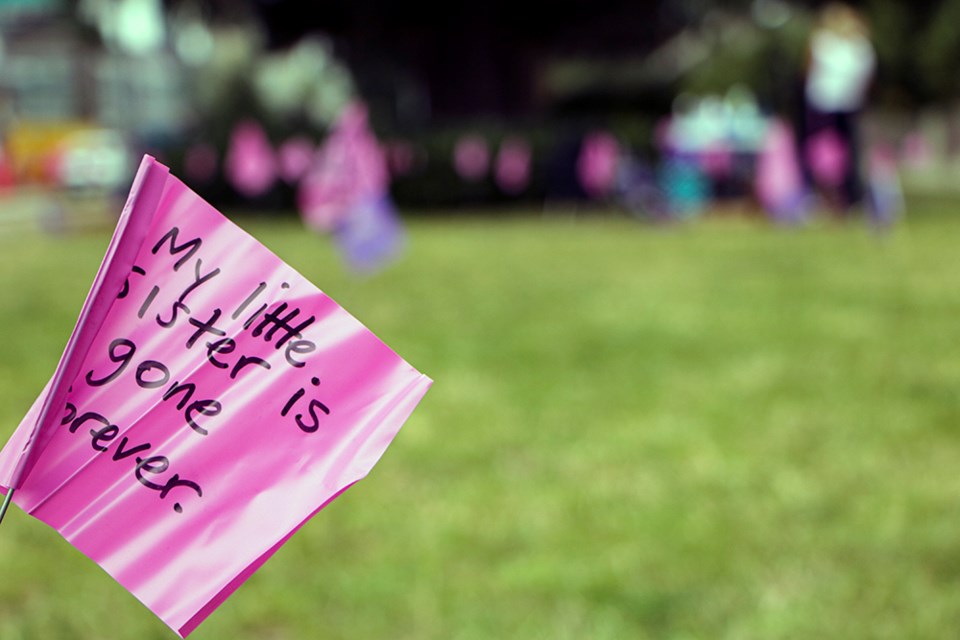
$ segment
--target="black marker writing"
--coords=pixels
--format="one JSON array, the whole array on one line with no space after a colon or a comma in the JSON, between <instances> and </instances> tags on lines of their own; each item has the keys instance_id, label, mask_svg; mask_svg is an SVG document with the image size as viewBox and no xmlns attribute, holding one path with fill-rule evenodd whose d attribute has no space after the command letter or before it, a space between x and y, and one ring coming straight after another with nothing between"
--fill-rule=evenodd
<instances>
[{"instance_id":1,"label":"black marker writing","mask_svg":"<svg viewBox=\"0 0 960 640\"><path fill-rule=\"evenodd\" d=\"M293 417L299 428L306 433L312 433L318 430L320 423L320 419L317 413L318 410L326 415L330 415L330 409L320 401L315 399L311 399L308 405L307 412L309 415L309 422L305 422L303 414L297 414ZM281 416L285 418L290 411L306 393L306 388L301 388L291 396L281 411ZM314 386L320 386L320 379L316 377L312 377L310 383Z\"/></svg>"},{"instance_id":2,"label":"black marker writing","mask_svg":"<svg viewBox=\"0 0 960 640\"><path fill-rule=\"evenodd\" d=\"M217 399L200 399L191 401L196 389L196 384L176 381L163 392L162 400L167 401L180 396L175 406L182 412L185 423L198 433L205 436L209 433L206 428L197 423L197 415L212 417L219 415L223 408ZM112 341L109 348L108 359L117 365L116 369L98 378L92 369L85 376L86 383L92 387L103 386L118 378L134 360L137 348L133 341L123 338L119 338ZM147 390L158 389L167 385L171 377L169 369L165 364L156 360L147 359L140 362L135 368L134 381L139 388Z\"/></svg>"},{"instance_id":3,"label":"black marker writing","mask_svg":"<svg viewBox=\"0 0 960 640\"><path fill-rule=\"evenodd\" d=\"M236 320L256 297L258 297L266 287L266 282L261 282L258 286L237 308L233 313L231 317Z\"/></svg>"},{"instance_id":4,"label":"black marker writing","mask_svg":"<svg viewBox=\"0 0 960 640\"><path fill-rule=\"evenodd\" d=\"M147 458L136 457L133 473L140 484L159 493L160 499L165 499L174 489L181 488L188 489L198 497L202 497L203 493L200 485L177 474L164 478L159 478L171 467L171 461L167 456L155 455ZM69 424L69 432L75 434L83 427L93 422L94 426L85 432L90 436L90 447L98 453L107 453L120 432L120 427L98 412L92 411L85 411L75 418L67 420L78 412L75 406L67 403L67 417L60 422L65 425ZM123 436L110 456L113 462L121 462L126 459L152 449L151 443L145 442L131 446L128 436ZM182 505L178 502L173 505L174 510L180 514L183 510ZM154 482L154 477L160 482Z\"/></svg>"},{"instance_id":5,"label":"black marker writing","mask_svg":"<svg viewBox=\"0 0 960 640\"><path fill-rule=\"evenodd\" d=\"M151 253L155 255L160 251L165 241L169 243L169 254L173 256L186 250L188 252L176 262L173 267L175 272L198 251L202 243L201 238L195 238L180 245L176 244L180 230L178 227L174 226L165 234L160 239L152 248Z\"/></svg>"}]
</instances>

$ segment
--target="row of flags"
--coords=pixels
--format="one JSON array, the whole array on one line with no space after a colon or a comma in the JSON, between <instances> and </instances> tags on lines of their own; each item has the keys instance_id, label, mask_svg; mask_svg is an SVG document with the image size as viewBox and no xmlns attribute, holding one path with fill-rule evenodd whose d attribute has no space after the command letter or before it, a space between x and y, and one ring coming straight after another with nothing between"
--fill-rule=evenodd
<instances>
[{"instance_id":1,"label":"row of flags","mask_svg":"<svg viewBox=\"0 0 960 640\"><path fill-rule=\"evenodd\" d=\"M798 156L798 146L791 128L784 121L774 120L771 124L758 157L755 181L756 194L760 203L775 220L786 223L800 223L808 215L810 207L808 187L804 182ZM872 222L882 227L892 224L905 210L905 202L899 176L897 157L892 148L879 144L868 147L863 169L865 176L865 208ZM824 129L811 137L799 152L806 154L814 181L829 192L840 188L850 163L857 162L839 136L830 129Z\"/></svg>"},{"instance_id":2,"label":"row of flags","mask_svg":"<svg viewBox=\"0 0 960 640\"><path fill-rule=\"evenodd\" d=\"M279 181L296 186L304 179L314 177L319 169L318 160L325 156L338 155L325 150L330 146L342 147L347 143L355 144L359 160L384 190L390 178L409 174L417 164L417 152L411 143L402 141L381 144L375 137L367 122L364 107L357 102L345 108L324 145L316 146L307 136L293 136L274 148L261 125L253 119L242 120L233 129L225 154L223 172L229 183L244 197L255 198L264 195ZM481 181L491 175L504 194L519 195L530 186L533 154L530 144L519 136L507 137L498 145L495 155L484 138L475 134L466 134L456 142L451 155L451 163L456 174L465 182ZM218 170L216 149L209 143L198 143L185 150L184 164L187 177L200 183L210 181Z\"/></svg>"},{"instance_id":3,"label":"row of flags","mask_svg":"<svg viewBox=\"0 0 960 640\"><path fill-rule=\"evenodd\" d=\"M453 152L453 166L457 175L465 182L477 182L487 179L491 174L498 187L503 193L516 196L522 193L530 186L533 154L530 144L520 136L510 136L503 139L494 155L485 138L476 134L466 134L457 140Z\"/></svg>"},{"instance_id":4,"label":"row of flags","mask_svg":"<svg viewBox=\"0 0 960 640\"><path fill-rule=\"evenodd\" d=\"M233 130L224 160L224 174L237 191L246 198L257 198L271 189L278 179L296 187L298 209L305 225L311 230L332 236L347 265L356 272L367 273L379 269L399 256L405 244L405 236L401 222L390 196L390 179L385 152L369 125L366 106L355 101L344 108L322 145L316 146L305 136L292 137L274 150L263 128L254 120L242 120ZM188 150L185 160L186 171L199 180L209 179L216 170L216 152L208 146L200 145Z\"/></svg>"},{"instance_id":5,"label":"row of flags","mask_svg":"<svg viewBox=\"0 0 960 640\"><path fill-rule=\"evenodd\" d=\"M402 253L406 236L390 195L390 180L412 170L418 154L411 144L395 141L385 145L376 138L368 120L366 107L359 100L345 107L320 146L305 136L293 136L274 148L259 122L244 119L233 128L221 171L239 194L252 199L266 194L280 179L295 189L297 207L308 229L331 236L350 269L366 274L385 266ZM715 197L723 197L725 187L755 198L774 220L791 223L802 221L812 208L810 186L803 182L791 127L778 119L753 120L747 136L711 138L706 142L672 121L662 125L657 134L662 158L654 166L646 165L609 131L594 129L578 140L570 169L559 178L578 187L572 191L595 201L616 203L644 216L680 218L696 215ZM504 193L520 195L530 186L534 155L530 144L521 136L507 136L494 148L484 136L471 132L460 137L452 147L451 166L465 183L494 179ZM867 209L876 222L888 225L904 209L895 156L877 147L871 148L867 165ZM850 163L855 162L835 132L827 129L812 137L804 150L817 182L827 193L837 191ZM203 183L217 171L217 157L214 148L201 143L188 150L184 164L188 175Z\"/></svg>"},{"instance_id":6,"label":"row of flags","mask_svg":"<svg viewBox=\"0 0 960 640\"><path fill-rule=\"evenodd\" d=\"M358 189L368 196L375 190L381 198L388 193L391 179L411 174L424 154L409 142L398 140L382 144L370 128L363 103L353 102L344 109L321 145L316 145L306 136L293 136L274 147L260 123L247 118L236 124L229 137L222 168L224 177L239 194L247 198L259 198L280 182L296 187L298 207L308 226L329 232L332 211L350 190ZM533 179L534 153L531 144L521 135L506 136L495 145L479 134L466 133L454 142L449 161L456 175L466 184L492 179L503 194L518 196L528 190ZM602 199L609 196L614 188L618 160L625 150L611 133L598 130L587 133L580 143L574 178L587 197ZM208 143L198 143L185 150L184 165L187 177L199 183L209 182L219 170L216 150ZM328 205L317 206L317 183L323 183L322 197L334 197Z\"/></svg>"}]
</instances>

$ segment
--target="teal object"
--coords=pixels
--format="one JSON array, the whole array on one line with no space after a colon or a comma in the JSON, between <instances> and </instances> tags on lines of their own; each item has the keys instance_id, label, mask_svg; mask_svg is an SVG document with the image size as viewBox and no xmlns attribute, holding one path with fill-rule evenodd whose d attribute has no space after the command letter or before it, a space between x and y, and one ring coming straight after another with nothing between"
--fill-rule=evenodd
<instances>
[{"instance_id":1,"label":"teal object","mask_svg":"<svg viewBox=\"0 0 960 640\"><path fill-rule=\"evenodd\" d=\"M681 218L692 218L702 213L710 194L708 181L699 167L693 159L680 156L673 156L666 158L661 167L660 174L661 189L665 196L669 212L673 216Z\"/></svg>"}]
</instances>

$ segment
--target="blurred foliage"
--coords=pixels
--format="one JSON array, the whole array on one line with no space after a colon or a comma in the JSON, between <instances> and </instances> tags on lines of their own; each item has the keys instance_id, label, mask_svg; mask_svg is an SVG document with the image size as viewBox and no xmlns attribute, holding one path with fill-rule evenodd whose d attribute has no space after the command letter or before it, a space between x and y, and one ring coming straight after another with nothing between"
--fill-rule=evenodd
<instances>
[{"instance_id":1,"label":"blurred foliage","mask_svg":"<svg viewBox=\"0 0 960 640\"><path fill-rule=\"evenodd\" d=\"M464 113L448 113L437 107L437 89L425 81L432 64L406 55L399 33L412 28L408 23L379 26L383 37L357 44L364 31L322 37L301 52L269 49L262 38L236 29L220 29L213 61L198 75L195 90L198 113L194 136L224 150L235 122L249 116L263 123L274 145L299 132L321 141L337 104L354 90L370 104L373 124L381 139L411 144L419 153L413 171L396 179L392 189L399 204L445 206L456 203L483 204L551 199L560 163L569 159L576 140L592 128L612 131L623 144L644 158L656 157L652 135L657 121L670 111L671 102L679 93L722 96L733 86L750 87L764 111L792 118L798 115L807 50L807 40L821 2L778 0L740 0L724 3L711 0L651 3L650 20L658 25L648 40L638 37L630 51L547 47L543 32L569 21L584 7L573 1L557 7L554 27L519 24L500 32L490 23L478 31L484 60L503 46L517 54L516 65L536 59L534 99L525 107L502 111L477 103ZM960 97L960 41L953 32L960 21L960 0L863 0L855 2L870 23L879 66L871 97L872 106L907 114L918 108L948 103ZM470 133L485 138L493 160L503 137L522 136L533 150L533 165L530 186L520 194L505 195L490 176L470 184L456 175L451 160L456 140ZM477 72L490 69L454 46L456 73L438 84L443 88L467 78L466 84L504 92L518 87L497 84L502 68L489 77ZM255 208L292 208L294 189L280 184L270 195L249 205ZM205 197L224 204L241 203L225 180L197 187ZM611 26L583 22L582 33L602 33ZM764 19L763 8L781 12L782 19ZM493 37L508 33L517 41L503 42ZM175 156L169 163L179 170Z\"/></svg>"},{"instance_id":2,"label":"blurred foliage","mask_svg":"<svg viewBox=\"0 0 960 640\"><path fill-rule=\"evenodd\" d=\"M960 76L957 66L960 61L960 41L957 37L957 26L960 22L960 0L947 0L929 14L929 22L912 46L901 48L900 53L910 59L915 59L919 67L919 77L924 80L923 94L933 100L955 98L960 90ZM905 7L896 3L888 2L884 4L897 5L897 11L903 12Z\"/></svg>"},{"instance_id":3,"label":"blurred foliage","mask_svg":"<svg viewBox=\"0 0 960 640\"><path fill-rule=\"evenodd\" d=\"M751 87L762 105L771 111L782 112L790 109L801 81L805 59L805 46L810 22L809 15L795 11L793 17L783 25L776 28L762 28L741 17L714 14L714 19L701 26L701 34L710 44L710 54L680 82L684 90L700 95L725 93L732 85L745 85Z\"/></svg>"},{"instance_id":4,"label":"blurred foliage","mask_svg":"<svg viewBox=\"0 0 960 640\"><path fill-rule=\"evenodd\" d=\"M960 56L960 40L955 35L960 19L960 0L922 0L906 3L895 0L867 0L854 4L862 11L870 26L878 60L878 71L873 94L875 105L906 109L950 101L960 97L960 74L956 71ZM741 3L735 12L726 4L721 11L719 3L701 3L706 9L699 19L690 18L690 26L709 47L710 55L686 74L681 83L683 89L696 93L721 93L734 84L743 83L754 88L761 101L776 110L788 109L803 72L807 36L815 18L817 3L795 3L790 6L791 17L786 23L775 28L764 28L749 20L749 8Z\"/></svg>"},{"instance_id":5,"label":"blurred foliage","mask_svg":"<svg viewBox=\"0 0 960 640\"><path fill-rule=\"evenodd\" d=\"M879 63L874 102L883 106L906 109L953 101L960 96L960 75L957 68L960 57L960 40L956 36L956 28L960 21L960 0L917 0L907 3L896 0L866 0L861 7L870 24Z\"/></svg>"}]
</instances>

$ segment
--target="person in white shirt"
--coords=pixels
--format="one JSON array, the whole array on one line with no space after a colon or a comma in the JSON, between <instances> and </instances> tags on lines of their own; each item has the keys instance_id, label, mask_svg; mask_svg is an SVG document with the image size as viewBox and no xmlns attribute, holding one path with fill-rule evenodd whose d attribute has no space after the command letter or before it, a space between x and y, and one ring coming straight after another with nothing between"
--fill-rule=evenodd
<instances>
[{"instance_id":1,"label":"person in white shirt","mask_svg":"<svg viewBox=\"0 0 960 640\"><path fill-rule=\"evenodd\" d=\"M810 38L808 63L804 86L804 113L799 130L800 161L807 187L812 189L815 183L809 143L817 134L832 129L844 145L843 174L839 181L841 206L844 210L858 203L863 198L863 185L860 173L857 117L864 106L876 66L876 56L869 38L869 29L864 19L855 9L843 3L830 3L823 8L818 23Z\"/></svg>"}]
</instances>

